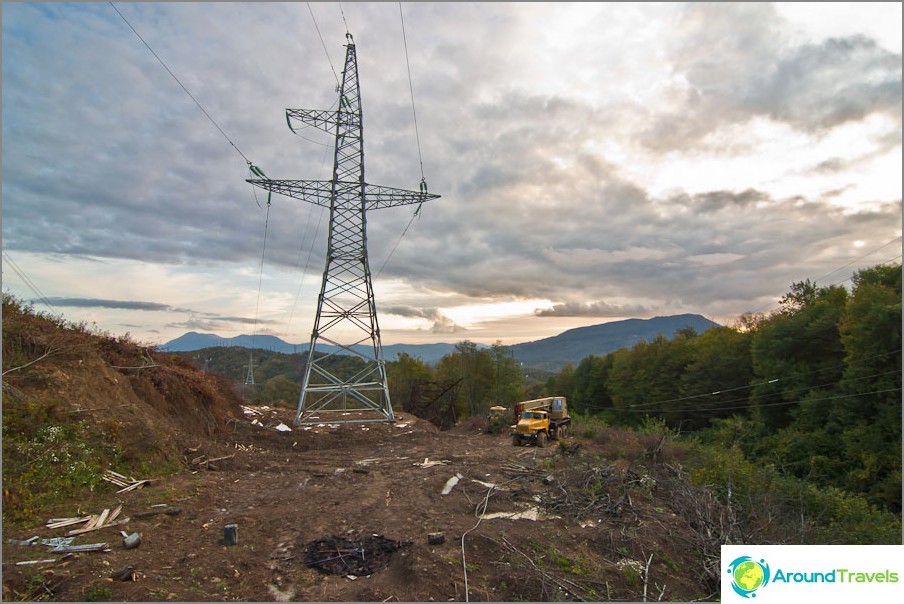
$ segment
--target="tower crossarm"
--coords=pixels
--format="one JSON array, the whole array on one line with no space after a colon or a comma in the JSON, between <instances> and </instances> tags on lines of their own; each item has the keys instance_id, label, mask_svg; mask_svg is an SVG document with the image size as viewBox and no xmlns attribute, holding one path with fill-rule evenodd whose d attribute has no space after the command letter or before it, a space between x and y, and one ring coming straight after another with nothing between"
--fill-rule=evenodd
<instances>
[{"instance_id":1,"label":"tower crossarm","mask_svg":"<svg viewBox=\"0 0 904 604\"><path fill-rule=\"evenodd\" d=\"M360 187L359 183L340 181L292 180L248 179L248 183L269 191L298 199L325 207L331 207L331 194L335 185L337 190L349 191ZM431 193L374 185L364 184L365 210L381 209L405 205L418 204L441 197Z\"/></svg>"},{"instance_id":2,"label":"tower crossarm","mask_svg":"<svg viewBox=\"0 0 904 604\"><path fill-rule=\"evenodd\" d=\"M309 125L334 135L337 124L341 121L344 127L353 127L357 128L360 124L360 115L356 113L345 111L342 112L330 110L286 109L286 118L289 128L294 132L293 122L299 122L304 125Z\"/></svg>"}]
</instances>

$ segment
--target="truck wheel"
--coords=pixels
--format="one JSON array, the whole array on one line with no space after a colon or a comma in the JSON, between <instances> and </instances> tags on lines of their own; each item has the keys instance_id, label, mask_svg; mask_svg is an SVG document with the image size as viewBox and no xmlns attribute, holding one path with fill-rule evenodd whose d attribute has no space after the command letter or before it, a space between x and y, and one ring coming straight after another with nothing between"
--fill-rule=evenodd
<instances>
[{"instance_id":1,"label":"truck wheel","mask_svg":"<svg viewBox=\"0 0 904 604\"><path fill-rule=\"evenodd\" d=\"M555 427L550 433L550 439L553 440L559 440L562 436L562 432L563 428L559 427Z\"/></svg>"},{"instance_id":2,"label":"truck wheel","mask_svg":"<svg viewBox=\"0 0 904 604\"><path fill-rule=\"evenodd\" d=\"M546 446L547 442L547 434L544 432L540 432L537 436L537 445L542 448Z\"/></svg>"},{"instance_id":3,"label":"truck wheel","mask_svg":"<svg viewBox=\"0 0 904 604\"><path fill-rule=\"evenodd\" d=\"M567 433L567 424L566 424L559 427L559 436L558 434L559 439L563 439L566 437Z\"/></svg>"},{"instance_id":4,"label":"truck wheel","mask_svg":"<svg viewBox=\"0 0 904 604\"><path fill-rule=\"evenodd\" d=\"M518 446L521 444L521 440L519 436L517 435L512 435L511 439L512 441L512 445L514 446Z\"/></svg>"}]
</instances>

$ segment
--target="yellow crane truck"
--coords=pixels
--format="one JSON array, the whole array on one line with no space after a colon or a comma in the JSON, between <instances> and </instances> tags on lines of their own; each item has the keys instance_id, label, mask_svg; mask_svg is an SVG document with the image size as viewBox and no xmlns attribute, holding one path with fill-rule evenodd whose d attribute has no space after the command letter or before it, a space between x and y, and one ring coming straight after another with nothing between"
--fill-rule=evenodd
<instances>
[{"instance_id":1,"label":"yellow crane truck","mask_svg":"<svg viewBox=\"0 0 904 604\"><path fill-rule=\"evenodd\" d=\"M523 443L534 443L540 447L545 447L549 440L557 440L566 436L572 419L568 414L566 397L554 396L520 402L514 406L516 425L512 426L511 436L513 445L517 446Z\"/></svg>"}]
</instances>

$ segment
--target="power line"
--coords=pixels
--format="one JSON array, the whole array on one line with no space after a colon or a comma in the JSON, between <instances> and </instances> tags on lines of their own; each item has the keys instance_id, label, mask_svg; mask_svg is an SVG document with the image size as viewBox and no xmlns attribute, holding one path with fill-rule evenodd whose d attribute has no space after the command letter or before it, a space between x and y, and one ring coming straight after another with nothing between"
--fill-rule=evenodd
<instances>
[{"instance_id":1,"label":"power line","mask_svg":"<svg viewBox=\"0 0 904 604\"><path fill-rule=\"evenodd\" d=\"M681 397L650 402L638 403L629 406L633 408L642 408L707 397L750 388L781 382L791 378L775 378L746 385ZM857 363L901 353L901 349L893 351L868 356L853 362L840 363L796 374L795 378L823 372L829 370L848 367ZM835 385L830 383L789 390L784 393L788 394L804 390L811 390L822 387ZM876 377L893 373L900 373L901 370L852 379L851 381ZM759 395L759 396L723 401L729 403L744 400L751 400L763 396L772 396L770 395Z\"/></svg>"},{"instance_id":2,"label":"power line","mask_svg":"<svg viewBox=\"0 0 904 604\"><path fill-rule=\"evenodd\" d=\"M424 170L421 147L419 137L419 130L417 122L412 76L411 74L410 63L401 2L399 2L399 10L408 77L411 100L412 111L416 137L421 178L421 190L425 193L427 188ZM419 204L405 228L381 266L375 277L378 278L389 261L397 248L409 230L414 221L419 215L421 207Z\"/></svg>"},{"instance_id":3,"label":"power line","mask_svg":"<svg viewBox=\"0 0 904 604\"><path fill-rule=\"evenodd\" d=\"M827 274L815 280L817 282L828 277L833 274L845 269L866 258L892 244L902 240L902 236L899 236L870 252Z\"/></svg>"},{"instance_id":4,"label":"power line","mask_svg":"<svg viewBox=\"0 0 904 604\"><path fill-rule=\"evenodd\" d=\"M893 244L902 240L902 236L899 235L895 238L875 249L865 254L841 267L830 272L815 280L814 281L814 285L820 281L842 270L851 266ZM755 315L761 313L764 309L773 305L772 303L768 303L749 313ZM829 285L838 285L850 280L851 276L844 279ZM885 264L894 260L894 259L884 262L881 264ZM902 257L898 256L895 259Z\"/></svg>"},{"instance_id":5,"label":"power line","mask_svg":"<svg viewBox=\"0 0 904 604\"><path fill-rule=\"evenodd\" d=\"M50 308L56 313L59 312L31 279L27 275L12 259L4 249L2 254L9 265L11 265L14 271L20 278L25 285L36 295L38 300Z\"/></svg>"},{"instance_id":6,"label":"power line","mask_svg":"<svg viewBox=\"0 0 904 604\"><path fill-rule=\"evenodd\" d=\"M251 162L248 159L204 108L200 103L182 83L179 79L158 55L119 10L113 2L108 2L120 17L164 68L184 91L194 102L200 110L229 143L250 166Z\"/></svg>"},{"instance_id":7,"label":"power line","mask_svg":"<svg viewBox=\"0 0 904 604\"><path fill-rule=\"evenodd\" d=\"M320 30L309 2L305 2L308 8L312 18L316 30L319 37L330 66L332 72L336 81L337 87L341 86L337 75L330 57L326 46L321 34Z\"/></svg>"},{"instance_id":8,"label":"power line","mask_svg":"<svg viewBox=\"0 0 904 604\"><path fill-rule=\"evenodd\" d=\"M709 409L688 408L682 409L668 409L652 411L647 409L621 408L615 407L597 407L594 409L607 410L612 410L618 412L632 412L653 414L676 413L685 413L691 411L723 411L747 409L750 405L739 405L741 406L724 407ZM901 387L893 388L868 392L850 394L819 398L809 398L806 402L819 402L828 401L879 394L901 391ZM756 405L759 407L774 407L801 404L801 400L785 401L773 403L767 403Z\"/></svg>"},{"instance_id":9,"label":"power line","mask_svg":"<svg viewBox=\"0 0 904 604\"><path fill-rule=\"evenodd\" d=\"M729 409L747 408L749 403L758 399L776 396L777 392L742 398L737 398L726 401L714 402L708 407L706 401L701 406L659 410L650 408L651 405L663 404L668 401L653 403L640 403L624 407L620 409L642 412L685 412L689 411L706 412L711 412ZM837 386L837 382L833 382L810 386L806 386L782 392L782 396L799 392L812 391L822 388ZM846 379L847 383L903 373L899 370L885 372L868 376ZM739 407L725 407L724 405L743 402L747 402ZM771 380L763 383L773 383L781 380ZM760 404L759 406L770 406L773 404ZM683 399L675 399L671 402L676 402ZM711 395L720 394L715 392Z\"/></svg>"},{"instance_id":10,"label":"power line","mask_svg":"<svg viewBox=\"0 0 904 604\"><path fill-rule=\"evenodd\" d=\"M422 182L424 182L424 174L420 143L415 106L413 87L406 36L401 2L399 2L399 9L401 25L402 30L409 84L416 137L419 160Z\"/></svg>"}]
</instances>

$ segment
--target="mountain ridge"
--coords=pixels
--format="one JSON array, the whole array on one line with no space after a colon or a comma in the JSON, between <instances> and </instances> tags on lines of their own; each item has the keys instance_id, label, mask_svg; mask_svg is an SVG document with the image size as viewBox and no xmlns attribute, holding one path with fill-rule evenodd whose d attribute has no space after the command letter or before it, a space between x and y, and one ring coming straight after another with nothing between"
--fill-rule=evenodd
<instances>
[{"instance_id":1,"label":"mountain ridge","mask_svg":"<svg viewBox=\"0 0 904 604\"><path fill-rule=\"evenodd\" d=\"M590 355L603 355L621 348L629 347L641 341L649 341L660 335L670 338L683 329L691 328L699 333L720 325L697 314L682 314L644 319L631 319L569 329L555 336L509 346L516 360L529 367L556 371L570 363L576 363ZM309 343L291 344L278 337L270 335L242 335L226 338L217 335L191 331L158 347L161 351L186 352L214 347L238 347L262 349L287 354L294 354L308 351ZM431 364L454 351L456 344L448 343L427 344L396 344L383 346L384 357L391 361L404 353Z\"/></svg>"}]
</instances>

